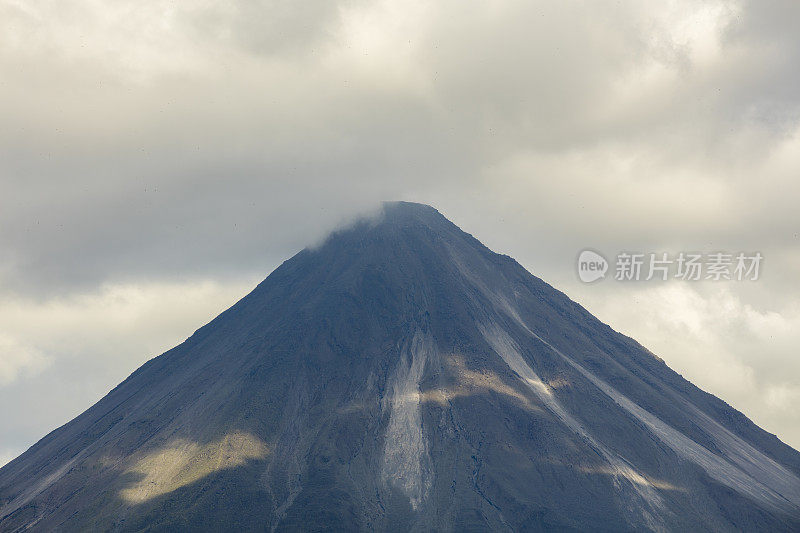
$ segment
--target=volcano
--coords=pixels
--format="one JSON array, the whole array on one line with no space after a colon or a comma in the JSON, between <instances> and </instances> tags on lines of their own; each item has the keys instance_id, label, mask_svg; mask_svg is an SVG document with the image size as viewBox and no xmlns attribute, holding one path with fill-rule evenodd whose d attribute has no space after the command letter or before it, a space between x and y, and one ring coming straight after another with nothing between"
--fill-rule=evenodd
<instances>
[{"instance_id":1,"label":"volcano","mask_svg":"<svg viewBox=\"0 0 800 533\"><path fill-rule=\"evenodd\" d=\"M443 531L630 530L677 531L800 531L800 454L717 398L695 387L637 342L617 332L507 256L495 254L429 206L402 202L385 204L380 215L360 221L284 262L250 293L181 344L146 363L91 408L44 438L0 471L0 531L382 531L439 530Z\"/></svg>"}]
</instances>

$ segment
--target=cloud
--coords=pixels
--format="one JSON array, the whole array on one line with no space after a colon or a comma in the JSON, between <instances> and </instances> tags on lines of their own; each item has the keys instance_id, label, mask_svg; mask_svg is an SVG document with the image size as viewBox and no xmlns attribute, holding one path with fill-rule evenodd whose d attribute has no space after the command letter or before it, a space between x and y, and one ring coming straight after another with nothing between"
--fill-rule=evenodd
<instances>
[{"instance_id":1,"label":"cloud","mask_svg":"<svg viewBox=\"0 0 800 533\"><path fill-rule=\"evenodd\" d=\"M0 386L7 385L23 374L34 374L46 366L48 362L46 357L40 352L34 348L22 344L12 337L4 334L0 334Z\"/></svg>"},{"instance_id":2,"label":"cloud","mask_svg":"<svg viewBox=\"0 0 800 533\"><path fill-rule=\"evenodd\" d=\"M638 3L501 3L479 7L389 1L290 8L278 2L207 3L202 6L153 1L100 3L87 0L68 4L44 2L9 3L3 7L1 113L4 119L2 200L0 246L8 251L3 270L7 285L42 291L93 285L128 275L251 273L319 237L333 223L382 199L416 198L456 209L489 188L499 197L488 208L525 211L508 200L554 197L575 215L586 205L568 195L604 191L618 227L635 213L625 212L640 197L636 215L648 204L661 219L677 206L705 223L721 211L741 210L739 187L768 160L776 142L797 132L797 99L768 87L796 85L794 69L772 49L794 39L790 33L771 35L749 27L761 5L679 2L656 12ZM777 194L761 191L768 201L781 201Z\"/></svg>"}]
</instances>

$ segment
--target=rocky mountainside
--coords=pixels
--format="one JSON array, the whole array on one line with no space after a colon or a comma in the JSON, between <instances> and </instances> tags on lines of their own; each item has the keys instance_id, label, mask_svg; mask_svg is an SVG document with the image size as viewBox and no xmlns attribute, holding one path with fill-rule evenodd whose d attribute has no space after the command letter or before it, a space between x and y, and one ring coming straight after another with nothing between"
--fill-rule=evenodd
<instances>
[{"instance_id":1,"label":"rocky mountainside","mask_svg":"<svg viewBox=\"0 0 800 533\"><path fill-rule=\"evenodd\" d=\"M246 297L173 349L149 361L82 415L56 430L0 470L0 531L363 530L513 530L800 531L800 455L720 400L690 384L637 342L615 331L508 257L494 253L426 205L392 202L376 219L364 220L286 261Z\"/></svg>"}]
</instances>

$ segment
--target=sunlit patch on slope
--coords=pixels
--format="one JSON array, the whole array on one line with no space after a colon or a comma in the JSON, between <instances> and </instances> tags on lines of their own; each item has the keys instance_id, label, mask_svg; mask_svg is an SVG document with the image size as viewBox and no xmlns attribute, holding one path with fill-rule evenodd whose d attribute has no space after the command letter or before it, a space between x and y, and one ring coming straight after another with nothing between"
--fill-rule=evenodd
<instances>
[{"instance_id":1,"label":"sunlit patch on slope","mask_svg":"<svg viewBox=\"0 0 800 533\"><path fill-rule=\"evenodd\" d=\"M456 398L470 397L479 394L494 393L511 398L527 410L540 411L540 408L532 403L529 398L508 384L496 373L488 369L473 370L467 367L464 357L454 354L444 359L455 380L452 385L424 390L420 394L421 401L436 403L443 407L447 406L448 402Z\"/></svg>"},{"instance_id":2,"label":"sunlit patch on slope","mask_svg":"<svg viewBox=\"0 0 800 533\"><path fill-rule=\"evenodd\" d=\"M386 431L382 477L385 482L399 489L409 498L412 508L417 509L425 498L432 483L432 473L426 440L422 423L420 384L426 363L433 353L433 339L417 330L408 348L404 350L393 377L390 382L388 399L390 411L389 423Z\"/></svg>"},{"instance_id":3,"label":"sunlit patch on slope","mask_svg":"<svg viewBox=\"0 0 800 533\"><path fill-rule=\"evenodd\" d=\"M140 459L126 473L141 477L136 482L120 491L120 495L125 501L135 504L141 503L189 485L213 473L243 465L249 461L265 458L268 453L268 447L262 440L248 433L234 432L208 444L201 444L183 439L176 439L165 446L149 453Z\"/></svg>"},{"instance_id":4,"label":"sunlit patch on slope","mask_svg":"<svg viewBox=\"0 0 800 533\"><path fill-rule=\"evenodd\" d=\"M649 485L661 490L686 492L686 489L675 485L664 480L655 479L651 477L646 477L633 471L627 480L640 485ZM617 473L612 469L606 466L596 466L594 467L585 466L577 468L581 471L588 474L594 474L614 476Z\"/></svg>"}]
</instances>

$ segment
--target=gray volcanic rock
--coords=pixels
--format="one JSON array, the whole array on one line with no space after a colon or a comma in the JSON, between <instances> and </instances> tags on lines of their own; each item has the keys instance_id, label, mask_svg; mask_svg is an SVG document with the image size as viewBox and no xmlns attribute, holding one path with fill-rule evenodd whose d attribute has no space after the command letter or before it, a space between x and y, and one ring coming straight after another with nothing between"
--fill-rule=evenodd
<instances>
[{"instance_id":1,"label":"gray volcanic rock","mask_svg":"<svg viewBox=\"0 0 800 533\"><path fill-rule=\"evenodd\" d=\"M431 530L610 530L744 530L787 531L800 529L800 455L720 400L693 386L638 343L606 326L560 292L530 274L511 258L493 253L426 205L392 202L375 220L364 220L286 261L251 293L177 347L145 364L89 410L50 434L0 471L0 531L10 531Z\"/></svg>"}]
</instances>

